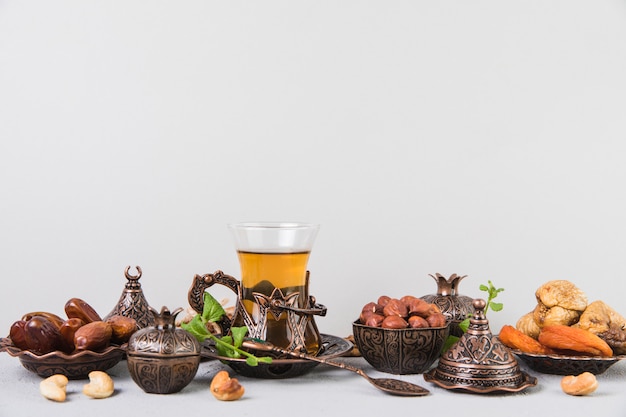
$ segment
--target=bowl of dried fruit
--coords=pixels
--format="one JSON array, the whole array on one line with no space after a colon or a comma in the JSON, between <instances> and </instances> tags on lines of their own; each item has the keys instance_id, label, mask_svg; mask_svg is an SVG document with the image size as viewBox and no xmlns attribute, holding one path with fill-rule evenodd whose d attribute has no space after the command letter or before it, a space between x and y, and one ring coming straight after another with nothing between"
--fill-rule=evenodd
<instances>
[{"instance_id":1,"label":"bowl of dried fruit","mask_svg":"<svg viewBox=\"0 0 626 417\"><path fill-rule=\"evenodd\" d=\"M363 358L378 371L395 374L417 374L427 372L438 359L449 333L449 323L436 305L427 302L419 298L408 295L401 298L391 298L387 296L380 296L376 302L367 303L363 308L358 319L353 322L353 334L355 344Z\"/></svg>"},{"instance_id":2,"label":"bowl of dried fruit","mask_svg":"<svg viewBox=\"0 0 626 417\"><path fill-rule=\"evenodd\" d=\"M25 314L11 325L8 338L0 338L0 352L5 352L19 359L24 368L45 378L55 374L61 374L70 379L88 378L90 371L104 371L114 366L124 358L128 340L138 327L134 319L114 314L104 319L88 304L79 298L71 298L65 305L66 319L53 313L40 311Z\"/></svg>"}]
</instances>

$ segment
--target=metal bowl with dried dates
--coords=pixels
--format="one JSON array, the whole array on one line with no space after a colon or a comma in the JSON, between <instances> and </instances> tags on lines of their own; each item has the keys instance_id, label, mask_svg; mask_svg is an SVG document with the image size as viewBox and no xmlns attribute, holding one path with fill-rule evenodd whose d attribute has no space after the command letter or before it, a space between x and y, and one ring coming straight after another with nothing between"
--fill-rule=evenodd
<instances>
[{"instance_id":1,"label":"metal bowl with dried dates","mask_svg":"<svg viewBox=\"0 0 626 417\"><path fill-rule=\"evenodd\" d=\"M42 377L46 377L56 374L62 374L71 379L87 378L90 371L104 371L116 365L125 356L125 347L130 337L138 328L134 319L122 316L112 316L104 320L88 303L78 298L71 298L65 305L66 319L49 312L32 312L23 315L21 319L14 322L9 330L9 337L0 339L0 352L5 352L14 357L18 357L24 367Z\"/></svg>"},{"instance_id":2,"label":"metal bowl with dried dates","mask_svg":"<svg viewBox=\"0 0 626 417\"><path fill-rule=\"evenodd\" d=\"M440 356L442 348L449 333L449 323L436 305L427 302L419 298L408 295L401 298L379 297L377 301L368 303L363 308L358 319L353 322L353 334L355 343L364 359L378 371L395 374L416 374L428 371Z\"/></svg>"}]
</instances>

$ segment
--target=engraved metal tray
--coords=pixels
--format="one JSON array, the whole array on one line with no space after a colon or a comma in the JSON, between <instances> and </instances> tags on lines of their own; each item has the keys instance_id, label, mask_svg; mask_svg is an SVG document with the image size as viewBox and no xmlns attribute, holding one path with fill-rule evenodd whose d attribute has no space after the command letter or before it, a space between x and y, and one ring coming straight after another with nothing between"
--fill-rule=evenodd
<instances>
[{"instance_id":1,"label":"engraved metal tray","mask_svg":"<svg viewBox=\"0 0 626 417\"><path fill-rule=\"evenodd\" d=\"M470 385L468 384L455 383L442 379L437 376L437 368L435 368L430 371L423 374L424 380L435 384L442 388L450 390L457 390L480 394L518 392L530 387L537 385L537 378L531 376L524 372L521 372L522 379L519 384L514 386L502 385L495 385L491 386L487 385L481 385L478 383Z\"/></svg>"},{"instance_id":2,"label":"engraved metal tray","mask_svg":"<svg viewBox=\"0 0 626 417\"><path fill-rule=\"evenodd\" d=\"M206 358L220 360L241 375L255 378L276 379L290 378L302 375L309 371L319 364L319 362L296 358L277 358L273 359L271 364L260 363L256 366L248 366L244 358L230 358L219 355L214 347L211 343L207 342L202 345L201 357ZM336 336L321 334L322 342L322 348L317 357L325 359L329 359L341 356L350 351L353 347L352 343L342 338Z\"/></svg>"},{"instance_id":3,"label":"engraved metal tray","mask_svg":"<svg viewBox=\"0 0 626 417\"><path fill-rule=\"evenodd\" d=\"M542 373L560 375L577 375L584 372L590 372L597 375L602 373L620 360L626 358L626 355L621 355L610 357L572 356L553 354L535 354L522 352L512 348L511 351L533 370Z\"/></svg>"}]
</instances>

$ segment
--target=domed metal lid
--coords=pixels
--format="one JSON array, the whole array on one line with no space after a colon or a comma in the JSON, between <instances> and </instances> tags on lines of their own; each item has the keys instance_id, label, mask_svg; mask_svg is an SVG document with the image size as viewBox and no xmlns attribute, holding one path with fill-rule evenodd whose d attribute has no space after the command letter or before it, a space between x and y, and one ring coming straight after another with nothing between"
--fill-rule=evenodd
<instances>
[{"instance_id":1,"label":"domed metal lid","mask_svg":"<svg viewBox=\"0 0 626 417\"><path fill-rule=\"evenodd\" d=\"M200 344L192 334L185 330L175 326L175 318L182 310L180 308L171 313L166 307L163 307L160 314L152 308L149 310L154 314L155 322L155 326L147 327L136 332L132 335L128 343L127 352L128 356L156 357L163 358L185 356L200 356Z\"/></svg>"},{"instance_id":2,"label":"domed metal lid","mask_svg":"<svg viewBox=\"0 0 626 417\"><path fill-rule=\"evenodd\" d=\"M537 379L521 372L513 353L496 338L489 329L489 323L484 314L486 303L483 299L477 299L472 302L475 311L470 320L470 325L467 332L449 349L442 355L436 368L423 376L427 380L447 389L462 389L479 393L497 391L518 391L537 384Z\"/></svg>"}]
</instances>

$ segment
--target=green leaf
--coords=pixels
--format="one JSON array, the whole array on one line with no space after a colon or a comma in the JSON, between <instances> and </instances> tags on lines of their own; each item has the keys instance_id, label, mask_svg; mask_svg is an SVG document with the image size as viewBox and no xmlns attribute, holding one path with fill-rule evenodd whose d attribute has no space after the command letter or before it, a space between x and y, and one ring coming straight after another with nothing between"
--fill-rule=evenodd
<instances>
[{"instance_id":1,"label":"green leaf","mask_svg":"<svg viewBox=\"0 0 626 417\"><path fill-rule=\"evenodd\" d=\"M205 291L203 300L204 302L202 317L205 321L212 322L216 322L220 320L225 313L225 311L221 304L209 293Z\"/></svg>"},{"instance_id":2,"label":"green leaf","mask_svg":"<svg viewBox=\"0 0 626 417\"><path fill-rule=\"evenodd\" d=\"M201 343L208 337L210 333L206 327L204 321L200 315L196 315L189 323L182 323L180 327L187 331L190 333Z\"/></svg>"},{"instance_id":3,"label":"green leaf","mask_svg":"<svg viewBox=\"0 0 626 417\"><path fill-rule=\"evenodd\" d=\"M265 357L259 357L257 358L259 362L270 364L272 363L272 358L267 356L263 356Z\"/></svg>"},{"instance_id":4,"label":"green leaf","mask_svg":"<svg viewBox=\"0 0 626 417\"><path fill-rule=\"evenodd\" d=\"M239 358L241 357L240 353L235 350L233 344L233 338L229 335L227 335L215 340L215 346L217 351L219 355L231 358Z\"/></svg>"},{"instance_id":5,"label":"green leaf","mask_svg":"<svg viewBox=\"0 0 626 417\"><path fill-rule=\"evenodd\" d=\"M456 336L450 335L449 335L444 343L442 350L442 352L445 352L455 344L460 338Z\"/></svg>"},{"instance_id":6,"label":"green leaf","mask_svg":"<svg viewBox=\"0 0 626 417\"><path fill-rule=\"evenodd\" d=\"M246 359L246 364L250 366L257 366L259 361L259 360L257 357L253 356L248 356Z\"/></svg>"},{"instance_id":7,"label":"green leaf","mask_svg":"<svg viewBox=\"0 0 626 417\"><path fill-rule=\"evenodd\" d=\"M242 345L243 341L244 338L247 333L248 330L246 326L242 326L240 327L231 327L230 331L233 339L233 344L235 347L239 347Z\"/></svg>"},{"instance_id":8,"label":"green leaf","mask_svg":"<svg viewBox=\"0 0 626 417\"><path fill-rule=\"evenodd\" d=\"M488 292L489 290L489 289L486 285L482 284L479 287L480 290L483 291Z\"/></svg>"},{"instance_id":9,"label":"green leaf","mask_svg":"<svg viewBox=\"0 0 626 417\"><path fill-rule=\"evenodd\" d=\"M470 317L468 317L458 324L459 328L463 331L463 333L467 332L468 329L470 324Z\"/></svg>"},{"instance_id":10,"label":"green leaf","mask_svg":"<svg viewBox=\"0 0 626 417\"><path fill-rule=\"evenodd\" d=\"M490 302L490 308L494 311L501 311L503 308L503 303Z\"/></svg>"}]
</instances>

